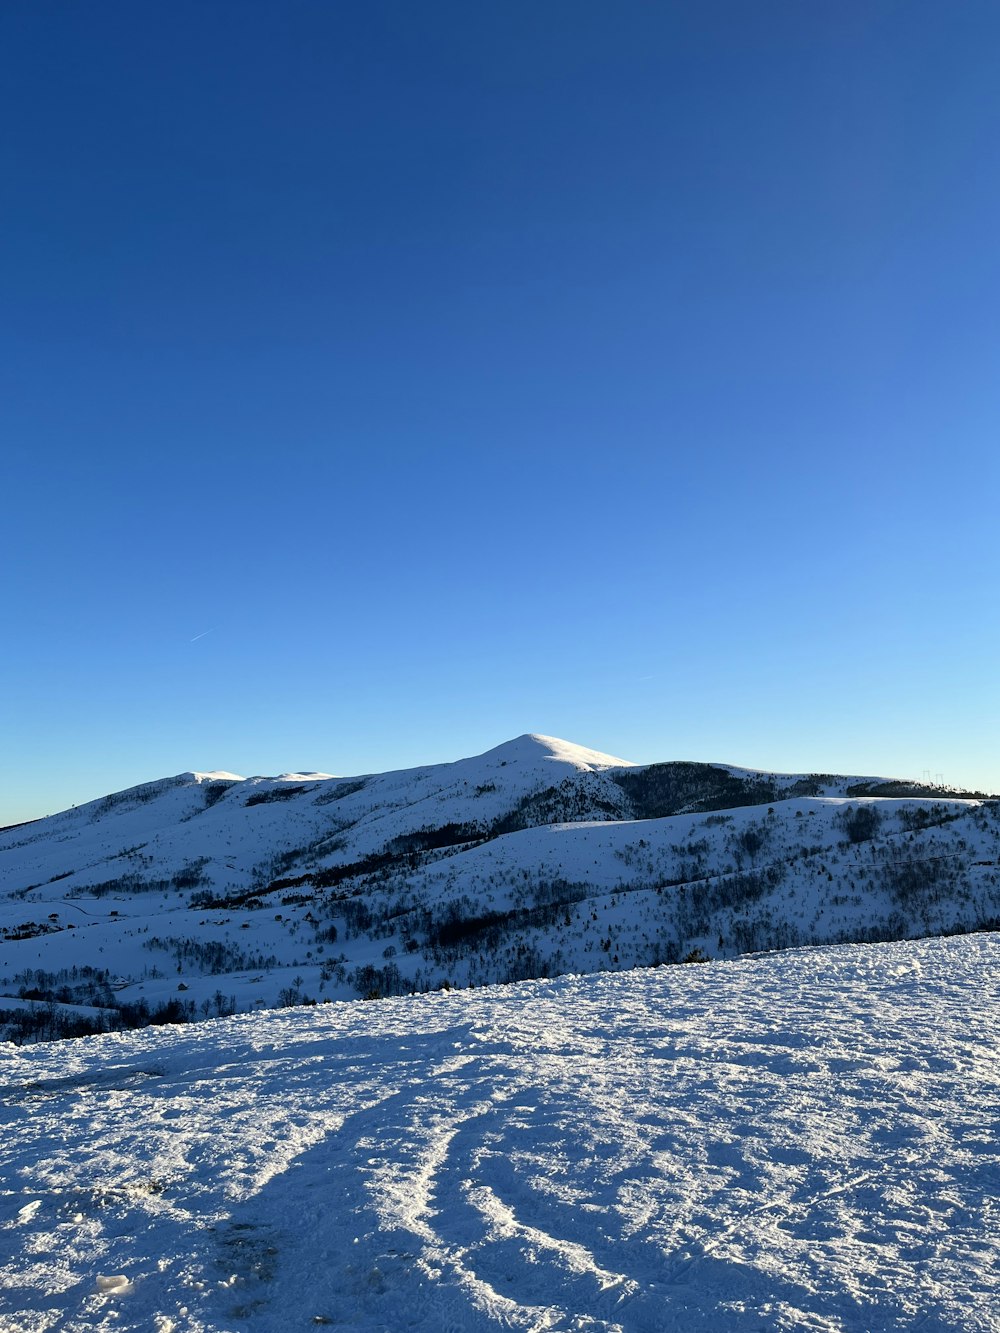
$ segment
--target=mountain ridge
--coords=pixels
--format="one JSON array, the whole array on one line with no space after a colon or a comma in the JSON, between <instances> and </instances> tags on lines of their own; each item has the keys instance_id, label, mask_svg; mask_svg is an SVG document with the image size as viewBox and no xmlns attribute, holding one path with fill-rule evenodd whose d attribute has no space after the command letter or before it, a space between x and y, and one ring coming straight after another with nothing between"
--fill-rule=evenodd
<instances>
[{"instance_id":1,"label":"mountain ridge","mask_svg":"<svg viewBox=\"0 0 1000 1333\"><path fill-rule=\"evenodd\" d=\"M235 1008L599 970L849 939L885 939L982 927L1000 916L998 804L983 796L863 775L785 774L688 761L641 765L538 733L526 733L476 756L436 765L349 777L304 773L245 778L223 771L182 773L126 789L0 834L0 999L112 1007L112 982L132 1003L177 1010L180 984L186 1009Z\"/></svg>"},{"instance_id":2,"label":"mountain ridge","mask_svg":"<svg viewBox=\"0 0 1000 1333\"><path fill-rule=\"evenodd\" d=\"M990 794L939 784L933 784L895 777L778 771L714 760L710 761L681 759L643 763L625 759L542 733L526 732L476 755L436 764L349 775L337 775L320 771L290 771L277 775L242 775L226 770L187 770L142 782L36 818L0 826L0 834L156 787L217 782L245 783L312 782L351 782L373 778L412 774L493 759L501 763L518 762L530 756L568 763L580 769L630 768L640 770L656 769L673 766L724 771L737 778L779 782L866 785L873 789L884 784L916 794L967 799L991 799Z\"/></svg>"}]
</instances>

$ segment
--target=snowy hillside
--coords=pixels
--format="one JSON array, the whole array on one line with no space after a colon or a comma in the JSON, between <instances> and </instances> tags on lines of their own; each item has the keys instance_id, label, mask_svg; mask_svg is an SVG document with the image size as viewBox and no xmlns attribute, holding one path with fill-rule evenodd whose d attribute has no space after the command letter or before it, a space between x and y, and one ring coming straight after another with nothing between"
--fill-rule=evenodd
<instances>
[{"instance_id":1,"label":"snowy hillside","mask_svg":"<svg viewBox=\"0 0 1000 1333\"><path fill-rule=\"evenodd\" d=\"M359 1333L586 1330L590 1333L757 1333L758 1329L896 1333L915 1329L985 1333L1000 1326L1000 1244L996 1227L1000 938L976 937L831 948L728 962L272 1013L3 1051L0 1197L0 1330L4 1333L285 1333L326 1325Z\"/></svg>"},{"instance_id":2,"label":"snowy hillside","mask_svg":"<svg viewBox=\"0 0 1000 1333\"><path fill-rule=\"evenodd\" d=\"M874 778L767 774L720 765L674 763L640 766L552 738L528 734L472 759L400 772L344 778L311 773L244 779L225 773L188 773L136 787L39 821L0 832L0 1021L16 1040L161 1018L182 1019L283 1004L596 971L806 944L899 938L978 928L1000 919L1000 805L984 798Z\"/></svg>"}]
</instances>

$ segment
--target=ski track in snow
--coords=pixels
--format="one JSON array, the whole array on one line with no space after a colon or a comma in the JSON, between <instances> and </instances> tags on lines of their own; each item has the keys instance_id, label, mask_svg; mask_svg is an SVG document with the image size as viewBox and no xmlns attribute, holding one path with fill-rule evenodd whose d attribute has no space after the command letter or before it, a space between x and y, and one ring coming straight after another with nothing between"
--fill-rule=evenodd
<instances>
[{"instance_id":1,"label":"ski track in snow","mask_svg":"<svg viewBox=\"0 0 1000 1333\"><path fill-rule=\"evenodd\" d=\"M342 1330L459 1333L504 1329L658 1333L667 1330L995 1330L1000 1327L997 988L1000 936L811 950L709 964L243 1016L211 1023L4 1051L0 1062L0 1331L148 1330L152 1333L280 1333L326 1325Z\"/></svg>"}]
</instances>

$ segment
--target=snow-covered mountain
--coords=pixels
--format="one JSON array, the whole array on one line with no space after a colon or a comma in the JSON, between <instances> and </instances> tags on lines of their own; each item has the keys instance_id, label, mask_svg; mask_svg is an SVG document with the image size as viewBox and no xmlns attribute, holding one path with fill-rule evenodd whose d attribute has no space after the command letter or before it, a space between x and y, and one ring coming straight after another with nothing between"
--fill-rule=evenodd
<instances>
[{"instance_id":1,"label":"snow-covered mountain","mask_svg":"<svg viewBox=\"0 0 1000 1333\"><path fill-rule=\"evenodd\" d=\"M77 1007L80 1031L113 1008L128 1022L142 1021L149 1009L177 1018L315 1000L479 984L844 940L897 938L979 928L1000 918L1000 806L983 796L870 777L763 773L720 764L668 763L641 766L549 737L527 734L472 759L396 772L337 778L314 773L243 779L228 773L188 773L145 784L0 833L0 998L13 1034L45 1029L42 1001ZM68 1031L68 1011L52 1026Z\"/></svg>"},{"instance_id":2,"label":"snow-covered mountain","mask_svg":"<svg viewBox=\"0 0 1000 1333\"><path fill-rule=\"evenodd\" d=\"M278 1012L5 1051L0 1090L0 1333L287 1333L325 1326L357 1333L540 1333L757 1333L758 1329L848 1333L994 1333L1000 1323L997 1115L1000 936L799 950L751 959Z\"/></svg>"}]
</instances>

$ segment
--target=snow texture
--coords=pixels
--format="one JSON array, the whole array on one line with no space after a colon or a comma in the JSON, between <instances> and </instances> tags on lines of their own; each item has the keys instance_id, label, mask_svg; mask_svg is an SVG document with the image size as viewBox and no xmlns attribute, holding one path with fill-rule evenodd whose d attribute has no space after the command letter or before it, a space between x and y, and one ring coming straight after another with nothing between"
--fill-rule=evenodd
<instances>
[{"instance_id":1,"label":"snow texture","mask_svg":"<svg viewBox=\"0 0 1000 1333\"><path fill-rule=\"evenodd\" d=\"M1000 1328L998 1293L998 936L982 934L953 939L851 946L363 1003L325 1005L25 1048L1 1047L0 1330L4 1333L282 1333L324 1325L359 1333L475 1333L492 1330L664 1333L668 1330L976 1331Z\"/></svg>"}]
</instances>

